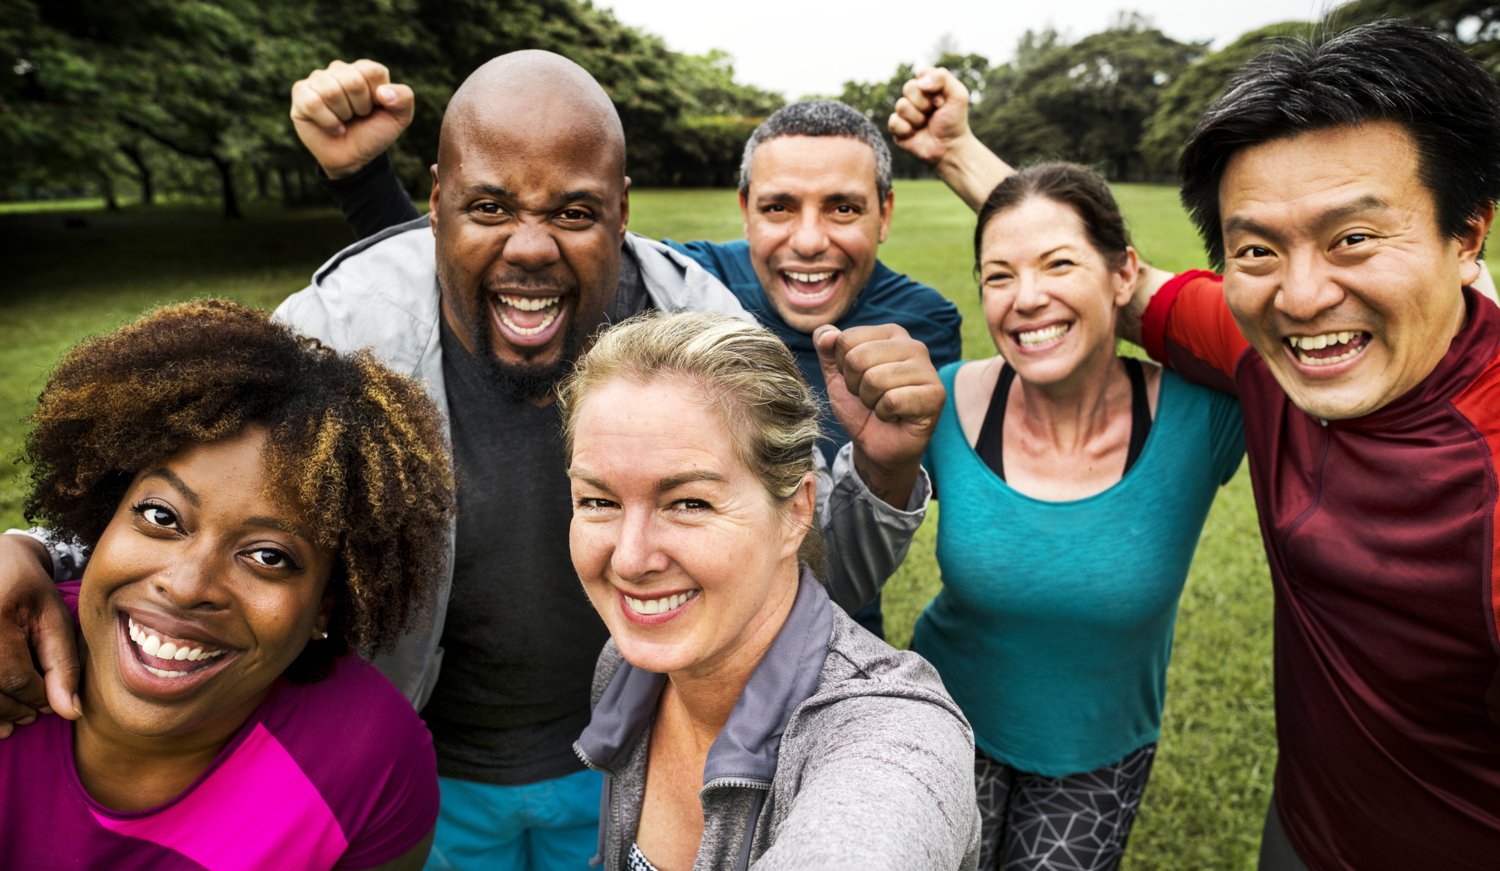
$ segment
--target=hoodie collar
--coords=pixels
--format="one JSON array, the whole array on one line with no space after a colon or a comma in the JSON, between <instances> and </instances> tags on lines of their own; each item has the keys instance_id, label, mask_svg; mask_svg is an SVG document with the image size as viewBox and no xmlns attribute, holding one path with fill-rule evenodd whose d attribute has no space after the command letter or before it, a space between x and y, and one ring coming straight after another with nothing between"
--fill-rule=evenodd
<instances>
[{"instance_id":1,"label":"hoodie collar","mask_svg":"<svg viewBox=\"0 0 1500 871\"><path fill-rule=\"evenodd\" d=\"M817 691L831 639L834 621L831 602L819 581L803 565L793 607L775 640L750 676L720 734L710 748L704 768L704 785L723 779L746 780L769 783L775 772L781 737L794 711ZM624 662L602 694L577 745L584 757L598 767L612 773L622 765L654 716L668 677L644 671Z\"/></svg>"}]
</instances>

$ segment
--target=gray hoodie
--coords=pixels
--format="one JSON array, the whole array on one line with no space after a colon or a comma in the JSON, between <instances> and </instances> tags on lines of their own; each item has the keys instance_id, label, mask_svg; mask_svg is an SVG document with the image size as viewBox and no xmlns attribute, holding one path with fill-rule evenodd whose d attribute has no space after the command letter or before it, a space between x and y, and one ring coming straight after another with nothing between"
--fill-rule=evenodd
<instances>
[{"instance_id":1,"label":"gray hoodie","mask_svg":"<svg viewBox=\"0 0 1500 871\"><path fill-rule=\"evenodd\" d=\"M977 867L979 822L974 789L972 732L931 666L914 653L895 650L861 628L833 605L819 582L804 567L795 604L784 626L751 676L707 757L701 793L705 827L693 869L919 869L929 871ZM594 678L594 714L575 748L584 763L607 775L600 821L600 855L605 871L620 871L638 827L645 788L648 751L657 702L668 678L629 666L611 640L601 654Z\"/></svg>"}]
</instances>

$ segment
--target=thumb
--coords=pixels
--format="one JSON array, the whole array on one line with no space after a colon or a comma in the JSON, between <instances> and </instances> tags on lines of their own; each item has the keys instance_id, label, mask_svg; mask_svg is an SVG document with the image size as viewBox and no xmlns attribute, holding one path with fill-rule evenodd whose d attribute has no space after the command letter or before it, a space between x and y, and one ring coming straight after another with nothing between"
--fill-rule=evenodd
<instances>
[{"instance_id":1,"label":"thumb","mask_svg":"<svg viewBox=\"0 0 1500 871\"><path fill-rule=\"evenodd\" d=\"M391 113L394 118L404 127L410 123L414 114L415 102L414 92L409 86L402 84L385 84L376 89L376 97L381 106Z\"/></svg>"},{"instance_id":2,"label":"thumb","mask_svg":"<svg viewBox=\"0 0 1500 871\"><path fill-rule=\"evenodd\" d=\"M833 376L840 374L840 366L837 351L838 340L842 330L830 324L824 324L815 329L813 336L813 343L826 381L831 380Z\"/></svg>"},{"instance_id":3,"label":"thumb","mask_svg":"<svg viewBox=\"0 0 1500 871\"><path fill-rule=\"evenodd\" d=\"M79 660L72 619L61 599L53 597L41 610L34 620L34 646L38 664L43 675L49 705L54 712L67 719L77 720L82 714L77 692L79 680Z\"/></svg>"}]
</instances>

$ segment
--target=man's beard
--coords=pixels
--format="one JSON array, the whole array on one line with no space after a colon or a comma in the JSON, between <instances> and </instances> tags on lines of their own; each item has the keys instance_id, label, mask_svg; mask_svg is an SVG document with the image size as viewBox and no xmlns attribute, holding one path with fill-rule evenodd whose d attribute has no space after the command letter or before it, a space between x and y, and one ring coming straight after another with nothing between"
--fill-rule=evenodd
<instances>
[{"instance_id":1,"label":"man's beard","mask_svg":"<svg viewBox=\"0 0 1500 871\"><path fill-rule=\"evenodd\" d=\"M482 304L474 328L478 346L478 355L491 381L506 402L513 403L541 399L552 395L558 383L572 371L582 345L581 332L576 321L571 318L566 327L559 356L552 362L539 364L502 362L496 355L491 331L483 318L489 307Z\"/></svg>"}]
</instances>

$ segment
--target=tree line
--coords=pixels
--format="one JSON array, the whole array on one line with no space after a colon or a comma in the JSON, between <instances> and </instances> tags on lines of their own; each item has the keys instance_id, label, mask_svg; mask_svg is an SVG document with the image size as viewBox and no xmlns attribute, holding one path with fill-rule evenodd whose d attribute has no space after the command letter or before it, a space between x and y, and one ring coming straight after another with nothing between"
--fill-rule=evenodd
<instances>
[{"instance_id":1,"label":"tree line","mask_svg":"<svg viewBox=\"0 0 1500 871\"><path fill-rule=\"evenodd\" d=\"M1140 13L1120 12L1106 30L1073 41L1052 28L1024 33L1008 61L994 65L981 54L962 54L940 45L932 62L953 72L972 91L971 128L987 146L1014 164L1061 158L1093 165L1113 181L1167 181L1173 178L1179 151L1206 109L1223 91L1233 74L1247 61L1278 40L1385 18L1404 17L1451 36L1494 74L1500 75L1500 3L1448 0L1359 0L1334 8L1320 22L1284 22L1253 30L1214 52L1205 43L1175 41ZM862 110L881 127L915 67L903 63L884 83L847 82L839 98ZM901 177L929 177L926 166L896 149L894 170Z\"/></svg>"},{"instance_id":2,"label":"tree line","mask_svg":"<svg viewBox=\"0 0 1500 871\"><path fill-rule=\"evenodd\" d=\"M694 55L669 51L660 38L622 23L583 0L132 0L0 0L0 200L84 191L115 203L123 186L149 204L163 191L217 194L228 217L240 216L245 197L317 200L313 166L296 141L286 117L290 84L335 57L379 59L418 93L417 116L393 156L400 176L415 195L425 191L428 165L435 159L439 119L452 92L470 71L496 54L521 48L543 48L571 57L595 75L619 108L629 144L629 173L639 186L722 186L734 183L742 143L757 124L786 101L784 96L736 81L730 57L722 52ZM941 48L932 60L953 70L974 92L972 126L985 143L1012 161L1063 158L1095 164L1114 180L1168 179L1182 141L1237 67L1280 35L1309 30L1306 23L1278 24L1248 33L1220 50L1168 37L1143 15L1122 12L1105 31L1074 40L1054 30L1028 31L1005 63ZM1450 34L1491 69L1500 72L1500 5L1462 0L1353 0L1318 25L1338 27L1379 17L1404 16ZM864 111L881 128L913 67L904 63L884 82L847 82L837 97ZM919 178L926 168L896 149L896 173Z\"/></svg>"}]
</instances>

